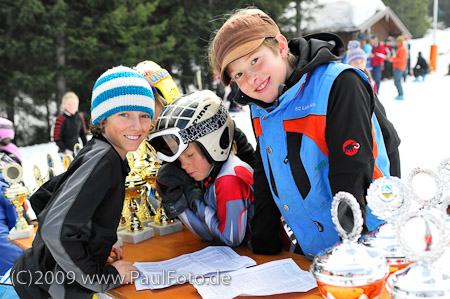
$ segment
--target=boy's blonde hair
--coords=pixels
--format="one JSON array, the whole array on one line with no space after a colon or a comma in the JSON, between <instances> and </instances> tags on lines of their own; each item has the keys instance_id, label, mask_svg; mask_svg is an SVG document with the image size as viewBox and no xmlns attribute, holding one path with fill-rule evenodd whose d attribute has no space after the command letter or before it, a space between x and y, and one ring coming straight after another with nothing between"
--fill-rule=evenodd
<instances>
[{"instance_id":1,"label":"boy's blonde hair","mask_svg":"<svg viewBox=\"0 0 450 299\"><path fill-rule=\"evenodd\" d=\"M241 9L234 12L216 33L210 42L208 50L209 61L211 66L216 73L220 74L221 81L226 86L230 83L231 79L227 73L227 68L230 63L252 52L262 45L265 39L269 38L273 38L281 33L277 25L269 16L259 9L251 7L249 8Z\"/></svg>"},{"instance_id":2,"label":"boy's blonde hair","mask_svg":"<svg viewBox=\"0 0 450 299\"><path fill-rule=\"evenodd\" d=\"M71 98L75 99L77 102L78 103L79 103L79 99L77 95L74 92L70 91L65 93L62 99L62 106L64 107L67 101Z\"/></svg>"}]
</instances>

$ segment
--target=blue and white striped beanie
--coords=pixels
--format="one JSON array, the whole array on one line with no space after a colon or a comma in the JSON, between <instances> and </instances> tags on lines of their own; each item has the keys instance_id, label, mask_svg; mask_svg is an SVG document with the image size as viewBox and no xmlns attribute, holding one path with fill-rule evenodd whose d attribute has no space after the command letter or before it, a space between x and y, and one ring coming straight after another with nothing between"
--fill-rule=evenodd
<instances>
[{"instance_id":1,"label":"blue and white striped beanie","mask_svg":"<svg viewBox=\"0 0 450 299\"><path fill-rule=\"evenodd\" d=\"M130 68L123 66L118 66L108 70L99 77L96 82L93 89L91 105L91 117L93 125L98 125L103 120L116 113L126 111L142 111L150 114L153 120L154 114L154 104L155 106L154 96L148 81L141 75Z\"/></svg>"}]
</instances>

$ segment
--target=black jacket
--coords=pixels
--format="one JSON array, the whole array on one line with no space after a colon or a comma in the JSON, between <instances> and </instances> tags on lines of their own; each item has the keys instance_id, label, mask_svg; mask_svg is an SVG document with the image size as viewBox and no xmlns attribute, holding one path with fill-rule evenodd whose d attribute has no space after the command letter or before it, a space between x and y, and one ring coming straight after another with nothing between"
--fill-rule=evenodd
<instances>
[{"instance_id":1,"label":"black jacket","mask_svg":"<svg viewBox=\"0 0 450 299\"><path fill-rule=\"evenodd\" d=\"M86 129L84 117L78 111L73 115L66 111L64 113L56 117L55 125L53 131L53 139L56 143L59 149L59 152L63 152L68 149L73 152L75 144L79 142L80 137L84 146L87 142L86 133Z\"/></svg>"},{"instance_id":2,"label":"black jacket","mask_svg":"<svg viewBox=\"0 0 450 299\"><path fill-rule=\"evenodd\" d=\"M117 238L117 229L122 211L125 192L125 179L129 171L128 165L105 139L94 137L78 154L65 173L56 177L44 186L45 191L39 190L30 200L38 215L39 226L32 247L16 260L11 277L20 298L91 298L94 293L107 291L121 285L118 279L119 275L116 269L110 265L106 266L106 261ZM83 280L94 280L90 283Z\"/></svg>"},{"instance_id":3,"label":"black jacket","mask_svg":"<svg viewBox=\"0 0 450 299\"><path fill-rule=\"evenodd\" d=\"M388 121L383 107L374 94L370 85L352 70L346 70L337 77L330 92L327 111L327 119L326 136L335 136L348 119L367 112L369 116L374 112L379 120L389 157L393 156L399 169L398 146L400 141L392 124ZM272 197L268 182L263 167L258 146L255 153L256 159L254 175L255 190L254 195L255 215L252 222L252 234L251 245L253 252L261 254L276 254L283 248L280 237L280 219L281 215ZM299 58L297 66L293 73L279 89L280 95L295 84L305 73L314 72L315 67L325 63L340 60L345 50L343 42L337 35L321 33L291 40L289 44L290 51ZM353 168L345 161L337 157L328 157L333 164L335 169L348 169L348 175L343 176L330 174L329 179L333 194L343 190L351 192L357 199L364 211L366 205L365 196L368 188L355 188L355 186L366 186L370 184L374 169L373 160L367 163L365 169L360 169L358 165ZM260 102L250 98L241 92L238 99L241 104L252 102L263 107L268 107ZM341 146L343 144L331 144L337 138L326 138L329 148ZM360 134L361 128L357 127L351 128L345 128L352 131L356 134Z\"/></svg>"}]
</instances>

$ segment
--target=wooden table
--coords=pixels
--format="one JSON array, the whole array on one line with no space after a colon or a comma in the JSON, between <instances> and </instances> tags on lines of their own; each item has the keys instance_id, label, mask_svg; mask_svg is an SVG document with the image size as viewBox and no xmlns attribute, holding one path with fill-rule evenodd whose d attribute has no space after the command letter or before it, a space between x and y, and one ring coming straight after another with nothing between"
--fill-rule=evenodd
<instances>
[{"instance_id":1,"label":"wooden table","mask_svg":"<svg viewBox=\"0 0 450 299\"><path fill-rule=\"evenodd\" d=\"M218 245L217 243L207 242L200 239L183 226L183 231L164 236L155 235L155 237L137 244L133 244L124 242L123 251L125 260L133 262L151 262L167 260L187 253L191 253L212 245ZM136 291L134 284L123 286L112 290L106 293L112 297L118 299L130 298L137 299L141 298L186 299L202 299L193 285L187 284L173 286L159 290L150 290ZM255 260L258 265L271 261L287 258L292 258L302 270L308 271L311 263L306 257L299 255L286 252L275 255L258 255L253 253L244 245L233 248L238 254L248 256ZM322 297L317 287L305 293L295 293L281 294L265 297L269 298L286 299L290 298L311 299L318 299ZM24 249L31 248L33 237L24 239L10 240L13 243ZM391 298L385 291L379 299L386 299ZM244 298L253 299L260 296L240 296L237 298Z\"/></svg>"},{"instance_id":2,"label":"wooden table","mask_svg":"<svg viewBox=\"0 0 450 299\"><path fill-rule=\"evenodd\" d=\"M37 225L35 225L34 228L34 233L32 237L19 239L11 240L9 236L7 237L8 241L9 241L19 247L24 250L26 250L32 246L32 243L34 239L34 234L36 233L37 229Z\"/></svg>"}]
</instances>

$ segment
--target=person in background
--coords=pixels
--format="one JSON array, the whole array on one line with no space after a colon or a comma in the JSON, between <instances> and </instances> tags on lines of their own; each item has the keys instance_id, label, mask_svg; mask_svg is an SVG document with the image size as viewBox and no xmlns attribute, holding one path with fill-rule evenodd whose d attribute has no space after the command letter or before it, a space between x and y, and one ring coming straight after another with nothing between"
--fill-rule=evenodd
<instances>
[{"instance_id":1,"label":"person in background","mask_svg":"<svg viewBox=\"0 0 450 299\"><path fill-rule=\"evenodd\" d=\"M229 112L239 112L240 108L238 104L234 101L234 99L237 94L239 89L236 83L235 82L231 82L229 86L230 86L230 91L227 96L227 100L229 101Z\"/></svg>"},{"instance_id":2,"label":"person in background","mask_svg":"<svg viewBox=\"0 0 450 299\"><path fill-rule=\"evenodd\" d=\"M371 35L369 41L369 42L373 49L372 50L371 58L372 64L372 69L371 73L376 85L377 91L379 94L383 65L384 67L384 61L386 57L387 53L384 45L381 41L380 43L376 35Z\"/></svg>"},{"instance_id":3,"label":"person in background","mask_svg":"<svg viewBox=\"0 0 450 299\"><path fill-rule=\"evenodd\" d=\"M428 64L422 55L422 53L420 52L418 52L418 56L416 64L413 69L413 73L415 77L415 82L418 82L420 77L422 77L422 81L424 81L427 74L429 70L429 66ZM450 72L450 64L449 66L449 74Z\"/></svg>"},{"instance_id":4,"label":"person in background","mask_svg":"<svg viewBox=\"0 0 450 299\"><path fill-rule=\"evenodd\" d=\"M65 172L49 181L36 191L30 199L32 206L39 206L41 209L35 209L39 224L32 247L15 261L11 276L14 287L21 298L82 298L91 299L94 293L101 293L131 282L131 271L138 271L130 262L122 260L122 250L115 244L117 240L117 229L123 208L125 192L125 180L130 170L126 156L127 152L136 150L147 135L154 115L154 98L153 93L146 79L135 71L127 67L119 66L108 70L99 77L93 88L91 106L91 131L93 138L81 149ZM114 261L110 255L113 250L118 260ZM43 277L52 277L56 279L41 280ZM48 196L41 196L48 191Z\"/></svg>"},{"instance_id":5,"label":"person in background","mask_svg":"<svg viewBox=\"0 0 450 299\"><path fill-rule=\"evenodd\" d=\"M393 63L394 83L398 92L398 96L394 98L397 100L403 100L404 98L402 83L403 74L406 70L408 53L406 48L403 42L405 40L404 36L399 35L396 40L397 44L397 49L393 58Z\"/></svg>"},{"instance_id":6,"label":"person in background","mask_svg":"<svg viewBox=\"0 0 450 299\"><path fill-rule=\"evenodd\" d=\"M18 164L22 164L22 157L17 146L13 142L15 135L13 124L13 122L7 119L0 117L0 153L5 153Z\"/></svg>"},{"instance_id":7,"label":"person in background","mask_svg":"<svg viewBox=\"0 0 450 299\"><path fill-rule=\"evenodd\" d=\"M372 68L371 55L372 51L372 47L369 42L368 40L363 40L361 44L361 46L365 53L367 57L366 68L367 71L370 72L371 72Z\"/></svg>"},{"instance_id":8,"label":"person in background","mask_svg":"<svg viewBox=\"0 0 450 299\"><path fill-rule=\"evenodd\" d=\"M374 81L366 67L367 63L367 56L365 52L359 47L359 42L355 40L349 42L349 50L347 56L347 61L346 63L354 67L363 71L368 77L369 81L371 83L373 90L374 88L375 93L377 92L376 85Z\"/></svg>"},{"instance_id":9,"label":"person in background","mask_svg":"<svg viewBox=\"0 0 450 299\"><path fill-rule=\"evenodd\" d=\"M403 75L403 81L406 82L406 79L408 75L412 75L411 66L411 59L410 55L411 49L410 38L407 34L403 43L407 51L407 58L406 69Z\"/></svg>"},{"instance_id":10,"label":"person in background","mask_svg":"<svg viewBox=\"0 0 450 299\"><path fill-rule=\"evenodd\" d=\"M222 102L212 91L204 90L185 95L165 107L157 122L156 131L150 134L147 139L158 154L158 158L168 163L162 165L157 174L157 188L167 215L171 218L177 217L194 233L204 240L211 240L216 239L229 246L237 246L245 240L251 230L248 226L253 215L253 170L249 165L238 158L232 151L233 141L234 123Z\"/></svg>"},{"instance_id":11,"label":"person in background","mask_svg":"<svg viewBox=\"0 0 450 299\"><path fill-rule=\"evenodd\" d=\"M394 37L390 36L384 41L384 44L386 52L386 56L384 60L384 64L382 72L382 80L387 79L389 79L388 80L393 78L393 70L392 59L395 55L395 51L396 47Z\"/></svg>"},{"instance_id":12,"label":"person in background","mask_svg":"<svg viewBox=\"0 0 450 299\"><path fill-rule=\"evenodd\" d=\"M180 93L178 88L170 73L165 69L164 69L158 64L150 60L146 60L137 64L133 69L146 78L150 85L154 94L155 100L155 113L150 131L153 131L157 120L160 114L166 105L169 104L180 96Z\"/></svg>"},{"instance_id":13,"label":"person in background","mask_svg":"<svg viewBox=\"0 0 450 299\"><path fill-rule=\"evenodd\" d=\"M287 41L274 21L260 9L248 8L236 11L221 27L210 42L209 59L213 70L219 73L224 84L228 84L232 80L238 84L241 94L237 99L239 103L250 104L255 133L258 140L258 155L254 173L255 189L255 215L251 224L252 230L251 247L254 253L272 254L281 250L282 244L279 238L281 214L294 233L304 255L311 259L321 250L331 246L340 240L331 219L330 206L334 194L340 191L350 192L357 198L365 218L365 230L377 227L382 222L372 214L365 201L367 189L374 178L389 174L389 161L378 121L374 115L374 94L366 75L361 71L345 64L338 63L344 52L344 43L336 34L324 33L314 34ZM339 217L344 227L353 227L353 217L349 211L344 211Z\"/></svg>"},{"instance_id":14,"label":"person in background","mask_svg":"<svg viewBox=\"0 0 450 299\"><path fill-rule=\"evenodd\" d=\"M87 144L85 119L82 114L78 112L79 100L78 96L73 92L68 91L63 97L61 106L63 110L62 114L57 116L53 130L53 140L56 142L61 158L66 154L73 154L75 144L79 143L79 139L80 137L83 145Z\"/></svg>"}]
</instances>

